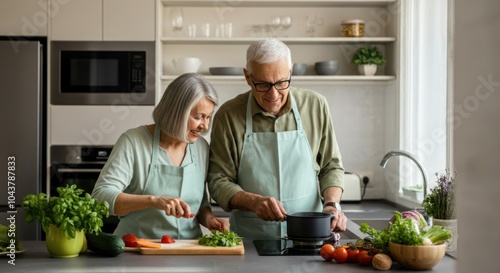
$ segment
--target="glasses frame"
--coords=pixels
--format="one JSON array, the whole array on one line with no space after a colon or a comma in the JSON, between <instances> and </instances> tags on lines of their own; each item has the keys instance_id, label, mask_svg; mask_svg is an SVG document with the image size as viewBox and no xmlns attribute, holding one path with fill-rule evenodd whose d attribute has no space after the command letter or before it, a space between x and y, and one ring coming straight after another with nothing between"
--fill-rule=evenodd
<instances>
[{"instance_id":1,"label":"glasses frame","mask_svg":"<svg viewBox=\"0 0 500 273\"><path fill-rule=\"evenodd\" d=\"M290 87L291 79L291 73L290 71L290 76L288 80L280 81L274 82L276 83L262 82L258 82L256 83L253 79L253 77L250 73L250 79L255 88L256 91L259 92L263 92L261 93L268 92L271 88L275 87L274 88L279 91L288 89ZM258 85L269 85L269 87L268 89L264 91L258 90ZM283 82L288 82L288 84L286 88L278 88L276 85L276 84L285 83Z\"/></svg>"}]
</instances>

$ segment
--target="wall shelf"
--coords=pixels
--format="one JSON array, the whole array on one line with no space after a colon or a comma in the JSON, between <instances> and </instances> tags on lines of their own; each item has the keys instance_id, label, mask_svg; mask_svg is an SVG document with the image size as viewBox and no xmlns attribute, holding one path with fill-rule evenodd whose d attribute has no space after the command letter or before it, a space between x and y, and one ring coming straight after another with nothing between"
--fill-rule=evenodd
<instances>
[{"instance_id":1,"label":"wall shelf","mask_svg":"<svg viewBox=\"0 0 500 273\"><path fill-rule=\"evenodd\" d=\"M357 38L345 37L286 37L280 38L283 42L293 44L335 44L358 43L392 43L396 41L396 37L361 37ZM263 38L255 37L219 38L186 38L166 37L161 38L161 42L165 44L246 44Z\"/></svg>"},{"instance_id":2,"label":"wall shelf","mask_svg":"<svg viewBox=\"0 0 500 273\"><path fill-rule=\"evenodd\" d=\"M164 6L186 6L184 7L195 6L216 7L223 8L246 7L264 6L271 7L309 7L313 6L318 7L357 7L361 6L366 7L383 7L396 2L396 0L310 0L312 1L304 0L251 0L229 1L221 1L219 2L211 0L163 0L161 1Z\"/></svg>"},{"instance_id":3,"label":"wall shelf","mask_svg":"<svg viewBox=\"0 0 500 273\"><path fill-rule=\"evenodd\" d=\"M315 82L321 84L321 83L336 82L387 82L395 80L397 78L393 75L377 75L373 76L351 75L335 75L331 76L309 75L303 76L292 76L292 82L305 83ZM203 75L206 79L212 82L216 82L220 83L224 82L233 83L240 83L245 82L244 76L232 76L210 75ZM160 77L162 81L171 81L177 77L177 75L164 75Z\"/></svg>"}]
</instances>

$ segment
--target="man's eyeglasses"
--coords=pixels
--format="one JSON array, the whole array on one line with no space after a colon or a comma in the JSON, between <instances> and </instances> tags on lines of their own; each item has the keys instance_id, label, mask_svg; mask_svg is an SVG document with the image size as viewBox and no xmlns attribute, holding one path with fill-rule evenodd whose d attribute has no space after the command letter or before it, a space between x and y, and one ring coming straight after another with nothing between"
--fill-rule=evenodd
<instances>
[{"instance_id":1,"label":"man's eyeglasses","mask_svg":"<svg viewBox=\"0 0 500 273\"><path fill-rule=\"evenodd\" d=\"M250 75L250 78L257 92L266 92L270 90L273 87L273 85L276 90L282 90L286 89L290 86L291 78L288 80L283 81L279 81L274 83L263 82L259 83L255 83L253 79L252 75Z\"/></svg>"}]
</instances>

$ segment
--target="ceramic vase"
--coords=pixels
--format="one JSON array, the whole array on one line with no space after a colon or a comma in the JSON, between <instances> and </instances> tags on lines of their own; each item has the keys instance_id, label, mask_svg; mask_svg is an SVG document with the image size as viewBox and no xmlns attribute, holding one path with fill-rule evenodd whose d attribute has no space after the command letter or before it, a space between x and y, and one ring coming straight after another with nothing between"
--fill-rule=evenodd
<instances>
[{"instance_id":1,"label":"ceramic vase","mask_svg":"<svg viewBox=\"0 0 500 273\"><path fill-rule=\"evenodd\" d=\"M452 237L451 239L447 241L447 248L446 252L449 253L455 253L457 250L457 242L458 236L457 223L457 219L439 219L433 218L433 225L438 226L442 226L446 228L451 231Z\"/></svg>"},{"instance_id":2,"label":"ceramic vase","mask_svg":"<svg viewBox=\"0 0 500 273\"><path fill-rule=\"evenodd\" d=\"M83 245L83 241L84 235L83 231L76 232L75 238L67 238L65 234L57 227L54 225L50 225L48 231L46 238L46 246L48 251L52 257L61 258L68 258L77 257L82 249Z\"/></svg>"},{"instance_id":3,"label":"ceramic vase","mask_svg":"<svg viewBox=\"0 0 500 273\"><path fill-rule=\"evenodd\" d=\"M377 65L375 64L366 64L364 65L358 65L358 70L359 74L367 76L371 76L375 75L375 74L377 70Z\"/></svg>"}]
</instances>

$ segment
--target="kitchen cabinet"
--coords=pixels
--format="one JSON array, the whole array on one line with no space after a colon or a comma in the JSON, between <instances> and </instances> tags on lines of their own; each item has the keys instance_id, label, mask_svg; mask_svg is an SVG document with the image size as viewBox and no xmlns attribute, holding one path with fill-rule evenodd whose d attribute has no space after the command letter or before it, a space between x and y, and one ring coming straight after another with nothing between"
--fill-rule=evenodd
<instances>
[{"instance_id":1,"label":"kitchen cabinet","mask_svg":"<svg viewBox=\"0 0 500 273\"><path fill-rule=\"evenodd\" d=\"M68 1L60 5L58 0L50 0L52 6L59 5L58 11L52 13L51 36L51 40L56 41L155 41L155 0L76 0Z\"/></svg>"},{"instance_id":2,"label":"kitchen cabinet","mask_svg":"<svg viewBox=\"0 0 500 273\"><path fill-rule=\"evenodd\" d=\"M120 105L98 106L68 106L52 105L50 108L50 116L49 141L50 145L114 145L121 134L127 130L142 125L154 123L152 118L153 106Z\"/></svg>"},{"instance_id":3,"label":"kitchen cabinet","mask_svg":"<svg viewBox=\"0 0 500 273\"><path fill-rule=\"evenodd\" d=\"M357 84L380 82L385 83L396 79L399 13L398 0L350 1L341 0L319 1L290 1L276 0L272 1L254 0L233 2L229 1L214 2L210 0L175 1L169 0L157 0L160 1L157 24L159 31L158 56L160 63L157 67L158 74L164 87L177 76L171 61L175 58L184 57L199 57L203 62L199 72L214 84L231 84L244 83L243 76L210 75L208 67L231 66L244 67L246 49L251 42L266 37L277 37L286 43L291 49L293 62L309 64L304 76L294 76L294 81L312 83L349 82ZM388 60L387 64L378 68L376 76L360 76L355 65L350 62L352 55L356 49L367 42L378 45ZM365 20L365 37L357 38L341 37L340 30L342 20L355 18ZM314 62L336 59L340 65L339 72L333 76L320 76L314 72ZM280 27L274 30L270 22L274 16L291 15L293 24L287 31ZM183 26L181 31L174 31L170 14L174 7L183 11ZM233 33L231 37L220 35L218 27L228 23L232 24ZM210 25L210 34L200 38L200 28ZM196 34L190 33L195 28Z\"/></svg>"},{"instance_id":4,"label":"kitchen cabinet","mask_svg":"<svg viewBox=\"0 0 500 273\"><path fill-rule=\"evenodd\" d=\"M48 11L48 0L3 0L0 4L0 18L2 18L2 22L0 25L0 36L47 36L47 27L49 18Z\"/></svg>"}]
</instances>

